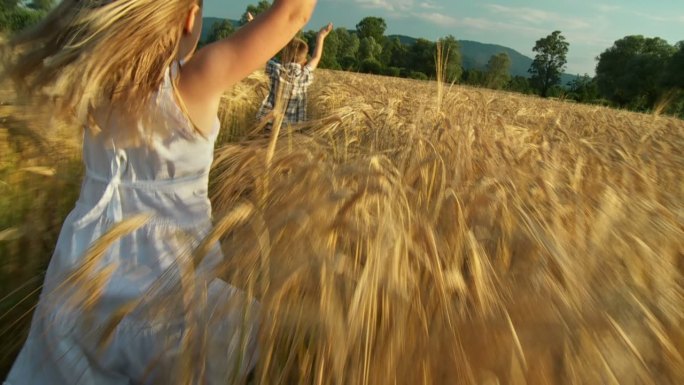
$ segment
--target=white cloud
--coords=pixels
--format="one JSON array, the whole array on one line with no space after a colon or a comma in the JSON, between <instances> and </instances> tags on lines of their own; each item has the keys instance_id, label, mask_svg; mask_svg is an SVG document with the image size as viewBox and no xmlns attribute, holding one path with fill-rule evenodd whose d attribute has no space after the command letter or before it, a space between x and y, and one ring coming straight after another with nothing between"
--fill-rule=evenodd
<instances>
[{"instance_id":1,"label":"white cloud","mask_svg":"<svg viewBox=\"0 0 684 385\"><path fill-rule=\"evenodd\" d=\"M415 17L424 21L443 27L451 28L464 27L468 29L486 31L510 31L530 36L540 36L548 31L539 27L527 25L521 25L496 21L484 18L476 18L468 17L458 18L437 12L419 12L411 14Z\"/></svg>"},{"instance_id":2,"label":"white cloud","mask_svg":"<svg viewBox=\"0 0 684 385\"><path fill-rule=\"evenodd\" d=\"M450 16L435 12L423 12L421 13L415 13L414 16L422 20L444 27L453 27L458 25L458 20L455 18Z\"/></svg>"},{"instance_id":3,"label":"white cloud","mask_svg":"<svg viewBox=\"0 0 684 385\"><path fill-rule=\"evenodd\" d=\"M546 30L535 26L515 24L496 21L484 18L464 18L460 21L463 26L475 29L490 31L513 31L530 36L537 36L547 32Z\"/></svg>"},{"instance_id":4,"label":"white cloud","mask_svg":"<svg viewBox=\"0 0 684 385\"><path fill-rule=\"evenodd\" d=\"M510 17L531 23L537 24L552 20L558 17L556 14L542 10L524 7L512 7L496 4L488 4L484 6L495 13L504 14Z\"/></svg>"},{"instance_id":5,"label":"white cloud","mask_svg":"<svg viewBox=\"0 0 684 385\"><path fill-rule=\"evenodd\" d=\"M414 6L414 0L355 0L355 2L364 8L371 9L382 9L391 12L400 12L407 11L411 10Z\"/></svg>"},{"instance_id":6,"label":"white cloud","mask_svg":"<svg viewBox=\"0 0 684 385\"><path fill-rule=\"evenodd\" d=\"M370 8L391 9L393 5L389 2L385 0L356 0L356 3L360 5L365 8Z\"/></svg>"},{"instance_id":7,"label":"white cloud","mask_svg":"<svg viewBox=\"0 0 684 385\"><path fill-rule=\"evenodd\" d=\"M611 13L622 10L622 7L618 5L598 4L593 6L595 7L594 8L601 12L607 13Z\"/></svg>"},{"instance_id":8,"label":"white cloud","mask_svg":"<svg viewBox=\"0 0 684 385\"><path fill-rule=\"evenodd\" d=\"M614 13L618 12L627 13L652 21L670 23L680 23L684 22L684 15L671 15L653 14L645 12L629 10L621 6L615 5L605 5L595 5L594 8L604 13Z\"/></svg>"},{"instance_id":9,"label":"white cloud","mask_svg":"<svg viewBox=\"0 0 684 385\"><path fill-rule=\"evenodd\" d=\"M409 17L413 17L439 25L448 27L454 25L455 20L449 16L438 13L443 7L430 0L353 0L356 4L365 9L375 9L383 11L385 17L389 17L395 19L403 19Z\"/></svg>"},{"instance_id":10,"label":"white cloud","mask_svg":"<svg viewBox=\"0 0 684 385\"><path fill-rule=\"evenodd\" d=\"M679 23L684 22L684 15L674 16L667 16L657 15L641 12L635 11L631 13L641 18L644 18L652 21L668 23L674 22Z\"/></svg>"},{"instance_id":11,"label":"white cloud","mask_svg":"<svg viewBox=\"0 0 684 385\"><path fill-rule=\"evenodd\" d=\"M423 9L432 10L436 10L443 9L443 7L435 4L431 1L424 1L419 4L419 7Z\"/></svg>"},{"instance_id":12,"label":"white cloud","mask_svg":"<svg viewBox=\"0 0 684 385\"><path fill-rule=\"evenodd\" d=\"M521 26L526 25L547 26L551 29L560 29L564 31L569 30L589 30L593 28L592 24L584 18L571 17L557 13L534 8L524 7L513 7L496 4L488 4L484 6L492 12L500 15L502 14L509 18L512 22L518 22Z\"/></svg>"}]
</instances>

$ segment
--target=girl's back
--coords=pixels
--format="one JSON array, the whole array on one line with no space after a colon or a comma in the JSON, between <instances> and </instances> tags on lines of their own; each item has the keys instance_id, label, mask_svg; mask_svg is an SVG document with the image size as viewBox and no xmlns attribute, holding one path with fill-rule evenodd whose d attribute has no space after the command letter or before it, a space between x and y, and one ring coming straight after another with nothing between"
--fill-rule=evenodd
<instances>
[{"instance_id":1,"label":"girl's back","mask_svg":"<svg viewBox=\"0 0 684 385\"><path fill-rule=\"evenodd\" d=\"M103 264L121 266L109 280L116 283L119 273L123 280L132 271L146 283L132 285L139 294L177 259L184 246L180 244L170 247L175 232L186 232L188 246L195 244L207 233L211 225L211 208L207 190L209 170L213 159L213 148L219 125L217 117L214 131L207 137L199 134L177 104L171 82L171 75L167 74L163 84L142 112L145 118L137 119L119 111L103 111L94 113L93 120L98 127L84 130L83 156L85 175L78 201L75 208L65 221L55 255L51 261L46 289L53 289L52 280L57 285L82 262L82 257L92 242L102 236L104 232L114 224L138 214L145 214L150 216L141 228L122 238L117 244L118 248L128 250L126 255L112 250L103 256ZM116 295L119 302L136 298L133 293L127 296ZM107 290L102 293L102 298L107 298Z\"/></svg>"},{"instance_id":2,"label":"girl's back","mask_svg":"<svg viewBox=\"0 0 684 385\"><path fill-rule=\"evenodd\" d=\"M171 222L182 227L190 227L207 224L211 212L206 190L208 174L213 158L213 147L219 128L218 118L214 116L215 125L206 136L198 133L176 101L169 74L144 113L145 119L136 119L121 112L102 112L93 116L99 130L85 130L83 156L86 167L86 178L79 203L95 214L90 207L99 203L98 209L108 208L101 218L115 222L136 213L149 213L153 215L151 222ZM112 194L112 198L99 201L107 187L114 191L121 190L119 194ZM137 140L130 140L131 133L135 133ZM96 218L87 218L83 223ZM113 208L107 201L114 202Z\"/></svg>"}]
</instances>

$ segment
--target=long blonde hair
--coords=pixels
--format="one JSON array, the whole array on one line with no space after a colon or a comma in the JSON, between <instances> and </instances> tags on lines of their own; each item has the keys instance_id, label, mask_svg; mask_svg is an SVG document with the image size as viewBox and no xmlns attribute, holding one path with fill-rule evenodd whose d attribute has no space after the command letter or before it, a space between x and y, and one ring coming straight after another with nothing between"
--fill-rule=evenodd
<instances>
[{"instance_id":1,"label":"long blonde hair","mask_svg":"<svg viewBox=\"0 0 684 385\"><path fill-rule=\"evenodd\" d=\"M46 97L53 103L51 107L58 116L66 118L76 118L81 124L89 121L91 112L96 108L111 105L133 114L140 113L163 83L166 72L178 55L184 17L196 0L63 0L43 21L33 28L14 37L4 47L4 74L12 79L22 95L33 99Z\"/></svg>"}]
</instances>

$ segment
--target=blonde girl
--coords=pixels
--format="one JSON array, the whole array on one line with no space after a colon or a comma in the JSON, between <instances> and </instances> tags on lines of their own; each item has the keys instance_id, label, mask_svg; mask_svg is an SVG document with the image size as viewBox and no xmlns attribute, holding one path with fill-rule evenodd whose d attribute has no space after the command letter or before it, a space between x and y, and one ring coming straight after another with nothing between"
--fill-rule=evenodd
<instances>
[{"instance_id":1,"label":"blonde girl","mask_svg":"<svg viewBox=\"0 0 684 385\"><path fill-rule=\"evenodd\" d=\"M256 352L254 324L237 339L235 329L244 324L244 315L218 314L210 303L227 303L241 292L212 276L211 270L223 258L216 245L189 279L181 259L189 245L198 245L211 227L211 209L207 194L208 173L219 125L217 115L221 94L276 55L307 22L317 0L274 0L272 7L228 38L195 51L201 33L202 0L63 0L38 26L14 38L2 48L5 53L4 75L13 78L19 92L58 115L84 125L83 152L85 175L77 205L64 222L45 280L43 292L32 322L30 334L5 383L15 385L220 383L241 382L254 366ZM172 302L153 318L135 309L155 306L151 299L170 286L189 283L203 289L208 306L190 318L187 298L181 297L175 310ZM107 247L95 261L83 261L92 245L113 227L146 213L147 221ZM96 286L97 302L78 302L65 293L86 292ZM193 320L214 326L200 334ZM91 287L88 280L106 277L106 282ZM199 339L207 340L205 345L192 344ZM192 352L190 346L204 347Z\"/></svg>"}]
</instances>

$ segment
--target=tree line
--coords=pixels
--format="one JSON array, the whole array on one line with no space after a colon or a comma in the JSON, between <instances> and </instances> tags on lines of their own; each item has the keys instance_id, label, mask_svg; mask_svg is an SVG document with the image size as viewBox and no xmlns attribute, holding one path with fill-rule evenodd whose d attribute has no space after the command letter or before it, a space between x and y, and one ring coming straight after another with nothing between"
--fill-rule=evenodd
<instances>
[{"instance_id":1,"label":"tree line","mask_svg":"<svg viewBox=\"0 0 684 385\"><path fill-rule=\"evenodd\" d=\"M332 31L326 39L323 56L319 68L369 73L382 75L408 77L418 79L427 79L436 77L435 57L436 43L421 38L411 45L402 43L399 38L385 36L387 25L384 19L376 17L367 17L360 21L354 31L338 28ZM447 36L437 41L443 46L443 50L448 56L445 78L450 81L458 80L462 74L460 52L457 40L452 36ZM235 26L227 19L214 24L205 44L227 37L234 32ZM249 5L240 20L239 25L245 25L247 12L257 15L270 7L270 2L263 0L255 5ZM299 36L309 43L311 49L315 47L316 31L306 31Z\"/></svg>"},{"instance_id":2,"label":"tree line","mask_svg":"<svg viewBox=\"0 0 684 385\"><path fill-rule=\"evenodd\" d=\"M326 40L323 56L319 68L331 69L424 80L437 78L436 61L437 44L441 46L442 60L447 65L442 74L443 80L452 83L460 82L471 85L496 89L502 89L531 94L537 92L528 78L520 76L510 77L511 59L505 52L492 56L484 70L477 69L463 70L462 59L458 40L450 34L435 41L420 38L410 42L402 42L398 36L386 36L387 25L385 19L378 17L366 17L357 24L355 31L344 28L338 28L332 31ZM205 44L225 38L234 32L236 27L227 19L214 24ZM238 28L246 23L248 12L256 16L270 7L270 1L262 0L256 4L248 5L238 24ZM315 44L316 31L305 31L300 36L307 41L312 49Z\"/></svg>"},{"instance_id":3,"label":"tree line","mask_svg":"<svg viewBox=\"0 0 684 385\"><path fill-rule=\"evenodd\" d=\"M398 38L385 35L387 25L384 19L376 17L366 17L359 22L353 31L338 27L328 37L320 66L324 68L421 79L436 79L436 45L441 44L448 63L445 73L445 80L469 85L551 97L565 98L584 103L594 103L645 112L655 110L674 114L684 117L684 41L672 45L658 37L650 38L639 35L627 36L617 41L597 58L596 74L593 78L587 74L577 77L568 84L561 84L561 77L565 72L570 45L561 32L556 31L536 41L533 50L535 57L529 69L529 77L510 76L511 59L505 52L493 55L484 68L463 70L458 40L454 36L448 35L434 42L419 38L412 44L404 43ZM269 1L261 0L258 4L248 6L240 21L245 24L247 11L257 15L270 7ZM302 34L312 47L315 42L315 31L307 31ZM225 29L233 28L223 24L224 33L231 33Z\"/></svg>"},{"instance_id":4,"label":"tree line","mask_svg":"<svg viewBox=\"0 0 684 385\"><path fill-rule=\"evenodd\" d=\"M12 0L0 0L0 32L11 33L17 32L37 23L44 17L48 10L54 6L56 0L34 0L30 1Z\"/></svg>"},{"instance_id":5,"label":"tree line","mask_svg":"<svg viewBox=\"0 0 684 385\"><path fill-rule=\"evenodd\" d=\"M355 30L337 28L327 37L320 68L417 79L433 79L437 78L436 63L437 46L440 45L447 65L442 74L444 81L515 92L570 99L585 103L594 103L645 112L655 111L684 116L684 41L672 45L658 37L650 38L639 35L627 36L618 40L597 57L596 76L586 75L577 77L568 84L561 84L561 77L566 70L567 56L570 46L560 30L536 41L533 50L535 57L529 69L529 76L510 76L511 58L505 53L494 54L483 69L463 69L459 41L452 34L433 41L421 39L403 43L399 37L386 36L387 25L384 19L377 17L366 17L357 24ZM0 0L0 32L15 32L37 22L54 4L55 0ZM237 28L227 19L213 25L205 44L227 37ZM247 24L247 12L257 15L270 7L270 1L263 0L247 7L237 26ZM313 50L315 43L315 30L301 33L302 38L308 41Z\"/></svg>"}]
</instances>

